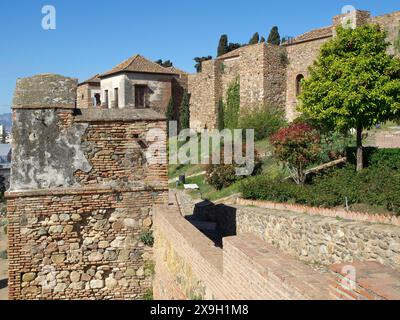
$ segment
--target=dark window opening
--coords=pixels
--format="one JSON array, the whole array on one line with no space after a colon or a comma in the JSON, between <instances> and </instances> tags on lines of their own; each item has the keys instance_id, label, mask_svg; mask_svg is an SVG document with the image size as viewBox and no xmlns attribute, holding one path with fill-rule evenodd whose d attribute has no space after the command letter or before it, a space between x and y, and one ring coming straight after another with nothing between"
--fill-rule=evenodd
<instances>
[{"instance_id":1,"label":"dark window opening","mask_svg":"<svg viewBox=\"0 0 400 320\"><path fill-rule=\"evenodd\" d=\"M114 104L115 108L119 108L119 95L118 88L115 88L114 91L114 100L115 100Z\"/></svg>"},{"instance_id":2,"label":"dark window opening","mask_svg":"<svg viewBox=\"0 0 400 320\"><path fill-rule=\"evenodd\" d=\"M304 78L305 77L301 74L299 74L298 76L297 74L296 81L296 96L300 95L301 93L302 88L301 87L301 83Z\"/></svg>"},{"instance_id":3,"label":"dark window opening","mask_svg":"<svg viewBox=\"0 0 400 320\"><path fill-rule=\"evenodd\" d=\"M95 106L99 106L101 105L101 101L100 94L98 93L94 95L95 101Z\"/></svg>"},{"instance_id":4,"label":"dark window opening","mask_svg":"<svg viewBox=\"0 0 400 320\"><path fill-rule=\"evenodd\" d=\"M142 85L136 85L135 88L135 107L138 108L145 108L146 106L145 100L146 86Z\"/></svg>"},{"instance_id":5,"label":"dark window opening","mask_svg":"<svg viewBox=\"0 0 400 320\"><path fill-rule=\"evenodd\" d=\"M108 90L105 90L105 107L108 108L109 106L109 99Z\"/></svg>"}]
</instances>

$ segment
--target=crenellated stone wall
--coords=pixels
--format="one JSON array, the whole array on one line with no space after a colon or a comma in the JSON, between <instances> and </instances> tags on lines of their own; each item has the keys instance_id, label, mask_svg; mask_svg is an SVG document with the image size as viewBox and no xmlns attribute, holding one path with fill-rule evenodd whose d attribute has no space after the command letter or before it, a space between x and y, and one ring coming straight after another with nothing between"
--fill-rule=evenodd
<instances>
[{"instance_id":1,"label":"crenellated stone wall","mask_svg":"<svg viewBox=\"0 0 400 320\"><path fill-rule=\"evenodd\" d=\"M9 299L139 299L152 290L152 277L154 266L152 259L152 249L145 244L142 236L149 231L152 225L152 207L155 202L161 204L167 201L168 192L166 152L166 123L164 117L149 109L97 110L93 112L89 109L83 110L75 109L76 80L55 75L43 75L18 80L14 99L13 158L10 190L7 194L7 211L9 222ZM149 153L158 158L156 165L149 161L147 157ZM155 138L152 129L165 134Z\"/></svg>"}]
</instances>

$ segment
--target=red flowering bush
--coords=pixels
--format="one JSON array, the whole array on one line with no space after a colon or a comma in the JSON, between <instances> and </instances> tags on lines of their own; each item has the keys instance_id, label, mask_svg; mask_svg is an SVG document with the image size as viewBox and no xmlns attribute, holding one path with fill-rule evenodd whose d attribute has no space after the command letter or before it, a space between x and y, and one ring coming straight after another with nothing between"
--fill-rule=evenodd
<instances>
[{"instance_id":1,"label":"red flowering bush","mask_svg":"<svg viewBox=\"0 0 400 320\"><path fill-rule=\"evenodd\" d=\"M286 128L282 128L269 139L274 148L275 156L286 165L291 173L293 180L298 184L304 184L306 179L305 171L307 166L318 159L321 151L320 140L320 135L312 126L302 123L295 123Z\"/></svg>"}]
</instances>

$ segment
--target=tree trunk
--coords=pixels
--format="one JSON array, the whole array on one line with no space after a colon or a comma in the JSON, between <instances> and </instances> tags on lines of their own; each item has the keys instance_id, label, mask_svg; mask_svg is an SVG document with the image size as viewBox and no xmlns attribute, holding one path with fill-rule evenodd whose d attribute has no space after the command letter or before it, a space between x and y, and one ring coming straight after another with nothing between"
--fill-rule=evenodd
<instances>
[{"instance_id":1,"label":"tree trunk","mask_svg":"<svg viewBox=\"0 0 400 320\"><path fill-rule=\"evenodd\" d=\"M362 127L357 127L357 170L358 172L362 170L363 170L363 154L362 135Z\"/></svg>"}]
</instances>

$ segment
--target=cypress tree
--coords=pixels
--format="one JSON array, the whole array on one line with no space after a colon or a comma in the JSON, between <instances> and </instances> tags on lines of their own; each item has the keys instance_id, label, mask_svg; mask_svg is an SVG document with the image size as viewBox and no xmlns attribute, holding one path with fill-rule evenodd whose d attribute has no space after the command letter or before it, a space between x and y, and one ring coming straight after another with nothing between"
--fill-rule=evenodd
<instances>
[{"instance_id":1,"label":"cypress tree","mask_svg":"<svg viewBox=\"0 0 400 320\"><path fill-rule=\"evenodd\" d=\"M259 34L257 31L252 37L249 42L249 46L250 45L258 44L260 39Z\"/></svg>"},{"instance_id":2,"label":"cypress tree","mask_svg":"<svg viewBox=\"0 0 400 320\"><path fill-rule=\"evenodd\" d=\"M266 41L266 40L262 35L260 42L261 43L267 42Z\"/></svg>"},{"instance_id":3,"label":"cypress tree","mask_svg":"<svg viewBox=\"0 0 400 320\"><path fill-rule=\"evenodd\" d=\"M190 128L190 97L186 89L183 95L182 102L180 109L180 128L182 129L186 129Z\"/></svg>"},{"instance_id":4,"label":"cypress tree","mask_svg":"<svg viewBox=\"0 0 400 320\"><path fill-rule=\"evenodd\" d=\"M270 44L276 45L280 45L281 44L281 40L278 28L279 27L275 26L271 29L267 42Z\"/></svg>"},{"instance_id":5,"label":"cypress tree","mask_svg":"<svg viewBox=\"0 0 400 320\"><path fill-rule=\"evenodd\" d=\"M225 33L224 35L222 35L219 41L217 56L220 56L228 52L228 37Z\"/></svg>"}]
</instances>

